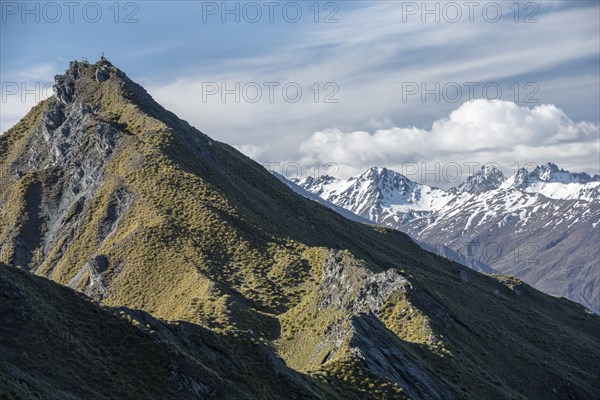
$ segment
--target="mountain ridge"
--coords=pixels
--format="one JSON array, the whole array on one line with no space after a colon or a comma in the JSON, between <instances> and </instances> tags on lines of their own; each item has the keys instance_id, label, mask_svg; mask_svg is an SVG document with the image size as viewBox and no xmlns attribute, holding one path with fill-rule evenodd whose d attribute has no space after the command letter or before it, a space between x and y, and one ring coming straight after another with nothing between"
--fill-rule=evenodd
<instances>
[{"instance_id":1,"label":"mountain ridge","mask_svg":"<svg viewBox=\"0 0 600 400\"><path fill-rule=\"evenodd\" d=\"M513 176L505 177L497 166L489 165L483 166L459 185L446 191L414 182L399 173L383 168L375 167L343 182L330 177L295 180L298 185L330 202L378 223L404 231L428 249L484 272L514 275L551 294L568 297L600 313L600 283L595 272L600 265L600 255L595 249L594 240L600 237L598 226L600 222L600 177L566 171L551 163L546 163L528 172L521 167ZM381 171L404 183L402 187L390 182L383 185L378 177L372 177L372 171ZM354 184L358 179L362 181L360 189Z\"/></svg>"},{"instance_id":2,"label":"mountain ridge","mask_svg":"<svg viewBox=\"0 0 600 400\"><path fill-rule=\"evenodd\" d=\"M295 194L289 186L229 145L215 141L158 105L149 94L110 63L103 61L95 64L72 62L65 74L57 77L57 96L40 103L0 140L0 262L23 268L83 293L106 306L149 313L126 312L142 320L182 321L207 333L204 339L190 342L185 354L229 382L236 382L236 368L229 371L214 367L202 343L225 343L224 351L237 357L235 365L253 369L255 353L242 344L228 344L227 338L246 332L267 359L281 359L290 375L303 377L300 390L285 379L266 382L261 391L254 385L229 389L233 398L276 398L287 389L292 398L338 399L401 398L424 399L509 399L594 398L598 392L597 375L600 318L571 301L549 297L510 276L486 276L421 249L404 232L350 221L329 208ZM9 371L32 369L31 362L16 358L0 371L0 377L14 388L18 381ZM39 378L80 399L85 396L39 371ZM36 328L12 346L30 346L45 335ZM28 286L27 278L9 273L1 276L9 285ZM54 315L76 301L70 296L56 304ZM91 352L94 342L85 342L81 347ZM177 337L167 336L168 344L177 343ZM260 368L268 378L274 369ZM195 398L210 398L198 391ZM91 398L108 398L100 392ZM44 299L34 298L33 308ZM96 79L99 67L105 75ZM63 331L59 325L47 329Z\"/></svg>"}]
</instances>

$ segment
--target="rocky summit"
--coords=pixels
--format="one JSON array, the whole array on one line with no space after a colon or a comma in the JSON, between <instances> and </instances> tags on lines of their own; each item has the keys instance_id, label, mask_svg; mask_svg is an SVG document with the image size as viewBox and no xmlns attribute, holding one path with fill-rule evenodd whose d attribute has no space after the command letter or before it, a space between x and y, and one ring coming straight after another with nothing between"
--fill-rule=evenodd
<instances>
[{"instance_id":1,"label":"rocky summit","mask_svg":"<svg viewBox=\"0 0 600 400\"><path fill-rule=\"evenodd\" d=\"M575 302L541 293L516 278L500 274L488 276L427 251L399 231L346 219L330 208L300 196L278 178L230 146L210 138L156 103L149 94L106 60L95 64L72 62L64 75L56 76L55 96L36 105L21 121L0 137L0 398L7 399L448 399L595 399L600 392L600 318ZM385 175L379 182L389 182L404 199L415 193L411 182Z\"/></svg>"}]
</instances>

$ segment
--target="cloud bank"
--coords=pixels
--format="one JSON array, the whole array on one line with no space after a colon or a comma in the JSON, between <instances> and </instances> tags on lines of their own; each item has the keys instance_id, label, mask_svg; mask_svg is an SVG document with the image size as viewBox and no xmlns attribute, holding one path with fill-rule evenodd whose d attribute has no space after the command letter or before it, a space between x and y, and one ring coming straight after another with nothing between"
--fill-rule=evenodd
<instances>
[{"instance_id":1,"label":"cloud bank","mask_svg":"<svg viewBox=\"0 0 600 400\"><path fill-rule=\"evenodd\" d=\"M393 166L403 162L448 161L544 162L551 160L566 168L593 173L598 171L597 143L589 144L589 124L572 121L598 121L598 33L597 5L574 3L556 5L542 4L537 24L515 23L509 18L495 24L478 19L473 23L423 23L417 17L403 23L399 4L361 2L359 7L340 12L340 23L318 24L255 54L242 54L214 65L209 61L196 71L190 71L169 82L149 82L148 89L158 100L215 139L233 144L259 162L303 161L309 164L328 161L344 163L339 173L347 175L374 164ZM224 101L218 94L202 102L202 85L207 82L224 83L229 88L251 82L284 82L297 81L305 91L302 100L296 103L283 101L280 95L272 102L235 101L231 95ZM466 90L460 101L436 100L430 95L424 103L419 94L403 99L402 88L407 81L431 88L451 82L479 82L474 98L482 98L482 86L490 82L501 84L503 92L497 104L476 103L460 107L467 99ZM330 81L338 84L337 103L314 102L310 88L316 81L322 86ZM532 96L537 103L524 103L524 97L532 93L524 88L532 81L539 90ZM510 89L516 82L520 90L517 104L531 107L520 108L513 104L516 94ZM573 136L584 135L581 143Z\"/></svg>"},{"instance_id":2,"label":"cloud bank","mask_svg":"<svg viewBox=\"0 0 600 400\"><path fill-rule=\"evenodd\" d=\"M434 170L448 164L459 164L465 174L469 173L467 166L473 164L497 163L507 173L514 172L516 165L525 166L552 161L564 168L580 171L598 172L598 159L600 152L600 125L589 121L574 122L560 109L553 105L546 104L530 108L505 101L491 102L483 100L476 100L471 102L465 102L446 117L434 121L429 129L419 129L415 127L393 127L386 129L378 129L373 132L361 131L345 131L336 128L314 132L311 137L300 145L301 159L303 164L335 162L339 165L340 176L345 177L356 174L373 165L384 166L406 172L407 164L416 163L420 169ZM421 181L434 177L434 173L413 177ZM437 182L427 182L445 186L443 180L438 173ZM409 167L414 171L414 164Z\"/></svg>"}]
</instances>

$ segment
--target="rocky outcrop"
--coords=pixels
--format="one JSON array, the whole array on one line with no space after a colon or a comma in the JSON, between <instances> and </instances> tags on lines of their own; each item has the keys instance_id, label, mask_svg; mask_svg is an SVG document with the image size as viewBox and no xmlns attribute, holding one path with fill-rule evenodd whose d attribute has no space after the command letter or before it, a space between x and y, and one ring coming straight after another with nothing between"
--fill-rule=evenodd
<instances>
[{"instance_id":1,"label":"rocky outcrop","mask_svg":"<svg viewBox=\"0 0 600 400\"><path fill-rule=\"evenodd\" d=\"M101 66L96 69L95 75L96 81L100 83L105 81L110 77L109 72L107 67Z\"/></svg>"},{"instance_id":2,"label":"rocky outcrop","mask_svg":"<svg viewBox=\"0 0 600 400\"><path fill-rule=\"evenodd\" d=\"M356 315L351 318L352 333L350 344L354 356L360 359L372 373L397 384L402 387L411 400L452 400L460 398L435 372L431 370L406 348L402 344L373 313Z\"/></svg>"},{"instance_id":3,"label":"rocky outcrop","mask_svg":"<svg viewBox=\"0 0 600 400\"><path fill-rule=\"evenodd\" d=\"M69 68L64 75L56 75L55 78L54 90L57 99L58 99L65 105L72 103L74 98L76 95L76 90L75 83L79 75L79 69L80 65L77 61L73 61L69 63Z\"/></svg>"},{"instance_id":4,"label":"rocky outcrop","mask_svg":"<svg viewBox=\"0 0 600 400\"><path fill-rule=\"evenodd\" d=\"M80 217L81 213L91 202L103 181L105 170L123 137L116 127L97 118L94 109L79 97L76 83L80 73L78 63L73 62L64 75L56 76L55 81L56 98L48 100L46 111L42 114L40 123L29 139L24 152L20 156L9 168L14 182L28 175L36 177L28 189L31 195L26 196L26 208L31 216L28 220L36 226L36 232L27 226L15 233L12 240L16 243L15 262L19 265L33 269L38 268L43 258L60 242L64 251L68 247L76 227L81 224ZM125 211L122 202L126 207L128 200L122 200L114 207L114 212L120 215ZM38 252L36 260L32 259L34 250ZM109 216L108 220L116 221L116 216Z\"/></svg>"},{"instance_id":5,"label":"rocky outcrop","mask_svg":"<svg viewBox=\"0 0 600 400\"><path fill-rule=\"evenodd\" d=\"M342 310L344 316L328 326L325 333L334 350L328 355L328 359L334 358L336 352L343 344L347 344L352 357L375 375L400 385L411 399L418 400L434 399L445 400L459 399L457 395L446 383L415 356L385 325L380 319L384 305L392 295L408 296L413 289L410 283L394 267L379 273L372 273L347 252L331 250L323 265L322 280L318 288L318 308L322 311L329 309Z\"/></svg>"},{"instance_id":6,"label":"rocky outcrop","mask_svg":"<svg viewBox=\"0 0 600 400\"><path fill-rule=\"evenodd\" d=\"M405 291L410 287L410 283L395 269L391 268L381 273L372 273L363 266L351 255L346 252L332 250L323 266L322 281L318 289L319 297L318 305L320 309L332 306L343 309L353 314L368 313L368 312L379 313L382 306L392 293L399 291Z\"/></svg>"}]
</instances>

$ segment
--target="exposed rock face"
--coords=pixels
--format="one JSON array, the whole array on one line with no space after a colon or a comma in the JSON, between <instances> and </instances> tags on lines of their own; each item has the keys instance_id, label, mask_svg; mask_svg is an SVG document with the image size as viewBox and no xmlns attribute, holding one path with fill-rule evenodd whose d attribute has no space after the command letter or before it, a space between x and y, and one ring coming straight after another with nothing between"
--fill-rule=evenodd
<instances>
[{"instance_id":1,"label":"exposed rock face","mask_svg":"<svg viewBox=\"0 0 600 400\"><path fill-rule=\"evenodd\" d=\"M96 76L96 81L100 83L105 81L109 78L109 74L108 70L104 67L100 67L96 69L95 78Z\"/></svg>"},{"instance_id":2,"label":"exposed rock face","mask_svg":"<svg viewBox=\"0 0 600 400\"><path fill-rule=\"evenodd\" d=\"M56 98L49 101L47 111L42 113L39 125L29 139L24 153L8 167L14 180L27 175L34 176L35 183L28 187L28 194L25 208L29 216L27 225L4 240L4 245L14 239L14 264L34 270L38 269L46 256L53 252L55 258L60 258L62 252L67 250L77 229L82 227L81 213L85 209L91 207L91 203L104 179L105 170L123 137L115 126L97 118L95 111L78 96L77 80L80 72L80 63L73 62L65 74L56 76L55 81ZM111 215L107 215L107 236L127 209L132 197L121 191L113 195L115 204L111 209ZM87 271L88 286L94 286L85 292L102 298L103 287L101 275L105 270L97 271L95 259L80 267ZM79 284L78 279L73 278L74 284Z\"/></svg>"},{"instance_id":3,"label":"exposed rock face","mask_svg":"<svg viewBox=\"0 0 600 400\"><path fill-rule=\"evenodd\" d=\"M416 400L450 400L457 399L461 397L456 393L431 370L408 350L399 345L392 334L386 330L380 320L372 314L362 314L351 318L351 325L353 329L350 345L356 357L360 358L366 364L368 369L378 376L383 376L403 387L409 398Z\"/></svg>"},{"instance_id":4,"label":"exposed rock face","mask_svg":"<svg viewBox=\"0 0 600 400\"><path fill-rule=\"evenodd\" d=\"M342 308L353 314L370 313L379 313L382 306L392 293L399 291L406 291L410 284L396 269L389 269L383 272L374 274L363 267L353 258L342 252L331 251L323 266L323 275L321 284L319 288L319 308L325 308L333 305L338 308Z\"/></svg>"},{"instance_id":5,"label":"exposed rock face","mask_svg":"<svg viewBox=\"0 0 600 400\"><path fill-rule=\"evenodd\" d=\"M537 166L529 175L530 180L539 180L545 182L570 183L587 183L600 181L600 175L596 174L593 177L586 173L572 173L559 168L556 164L549 162L543 165Z\"/></svg>"},{"instance_id":6,"label":"exposed rock face","mask_svg":"<svg viewBox=\"0 0 600 400\"><path fill-rule=\"evenodd\" d=\"M79 63L75 61L71 62L67 71L64 75L56 75L54 89L56 96L62 103L66 105L72 103L73 99L76 94L75 82L79 75Z\"/></svg>"},{"instance_id":7,"label":"exposed rock face","mask_svg":"<svg viewBox=\"0 0 600 400\"><path fill-rule=\"evenodd\" d=\"M101 255L95 257L84 265L68 284L71 288L83 287L83 292L90 297L101 300L106 296L107 286L102 274L108 267L108 260L105 256Z\"/></svg>"},{"instance_id":8,"label":"exposed rock face","mask_svg":"<svg viewBox=\"0 0 600 400\"><path fill-rule=\"evenodd\" d=\"M385 326L380 319L384 305L395 294L406 298L413 287L394 267L379 273L370 272L355 259L347 253L331 250L324 264L322 281L318 289L318 306L320 310L330 309L343 310L344 317L328 326L326 330L328 339L334 346L327 359L333 358L343 343L349 346L352 357L364 364L374 375L382 376L402 387L410 398L416 400L434 399L449 400L460 398L439 377L425 366L409 349L404 347Z\"/></svg>"},{"instance_id":9,"label":"exposed rock face","mask_svg":"<svg viewBox=\"0 0 600 400\"><path fill-rule=\"evenodd\" d=\"M520 168L517 172L514 177L514 180L513 187L517 189L522 190L526 188L528 184L528 179L529 175L528 171L524 168Z\"/></svg>"}]
</instances>

